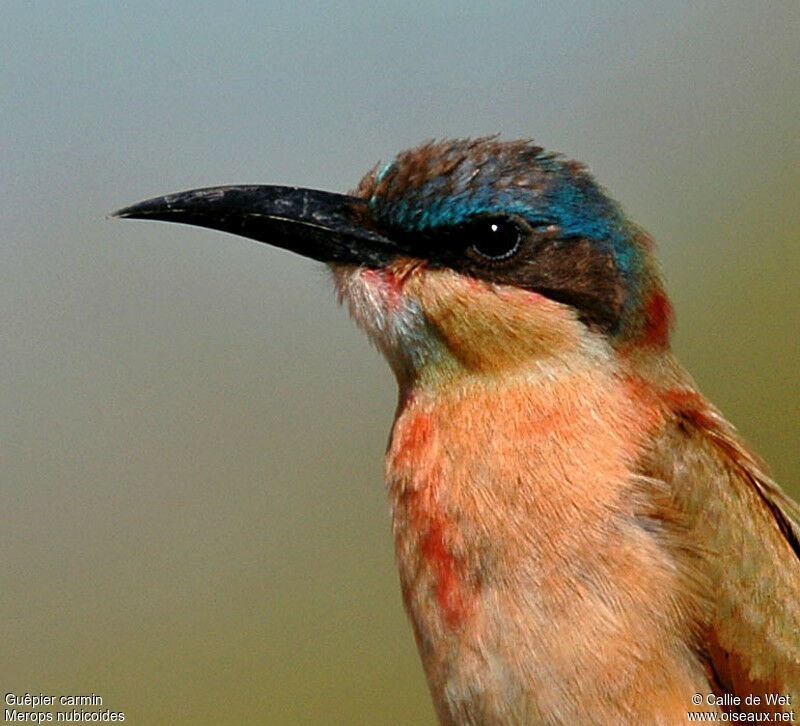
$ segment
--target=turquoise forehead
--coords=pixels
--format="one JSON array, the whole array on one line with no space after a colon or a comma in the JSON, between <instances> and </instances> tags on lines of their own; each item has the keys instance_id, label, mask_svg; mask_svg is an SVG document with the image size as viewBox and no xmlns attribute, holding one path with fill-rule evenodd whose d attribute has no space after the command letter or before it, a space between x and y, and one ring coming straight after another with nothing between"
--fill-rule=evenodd
<instances>
[{"instance_id":1,"label":"turquoise forehead","mask_svg":"<svg viewBox=\"0 0 800 726\"><path fill-rule=\"evenodd\" d=\"M624 216L616 203L604 194L588 173L580 167L531 146L505 154L485 155L478 153L471 155L456 148L447 151L458 155L441 174L428 173L443 165L435 158L417 164L413 174L404 173L403 164L415 163L415 158L402 155L382 168L376 177L375 190L368 201L375 217L386 224L410 231L422 231L461 224L477 216L499 214L521 216L534 225L558 224L565 238L576 237L594 240L612 248L620 269L627 273L633 272L636 262Z\"/></svg>"}]
</instances>

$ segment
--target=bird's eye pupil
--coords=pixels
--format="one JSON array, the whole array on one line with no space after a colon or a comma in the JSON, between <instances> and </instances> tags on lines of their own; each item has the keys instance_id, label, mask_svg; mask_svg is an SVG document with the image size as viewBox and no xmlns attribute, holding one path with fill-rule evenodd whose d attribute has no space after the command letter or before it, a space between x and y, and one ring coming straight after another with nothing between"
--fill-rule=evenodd
<instances>
[{"instance_id":1,"label":"bird's eye pupil","mask_svg":"<svg viewBox=\"0 0 800 726\"><path fill-rule=\"evenodd\" d=\"M521 244L522 235L518 225L509 220L488 220L474 224L471 230L471 242L473 250L481 256L490 260L503 260L512 257L518 250Z\"/></svg>"}]
</instances>

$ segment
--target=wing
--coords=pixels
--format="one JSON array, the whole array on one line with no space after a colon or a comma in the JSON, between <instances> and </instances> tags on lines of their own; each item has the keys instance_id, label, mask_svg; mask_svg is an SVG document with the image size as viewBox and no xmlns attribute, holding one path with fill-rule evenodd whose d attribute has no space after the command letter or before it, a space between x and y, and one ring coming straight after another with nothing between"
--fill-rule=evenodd
<instances>
[{"instance_id":1,"label":"wing","mask_svg":"<svg viewBox=\"0 0 800 726\"><path fill-rule=\"evenodd\" d=\"M800 705L800 508L772 481L759 459L747 449L732 426L705 399L692 390L672 395L668 405L673 415L641 462L641 473L668 483L675 507L683 514L693 542L702 555L693 561L703 581L710 585L710 606L700 634L702 648L708 660L711 677L719 689L742 697L778 693L792 696L791 703L781 706L787 711Z\"/></svg>"}]
</instances>

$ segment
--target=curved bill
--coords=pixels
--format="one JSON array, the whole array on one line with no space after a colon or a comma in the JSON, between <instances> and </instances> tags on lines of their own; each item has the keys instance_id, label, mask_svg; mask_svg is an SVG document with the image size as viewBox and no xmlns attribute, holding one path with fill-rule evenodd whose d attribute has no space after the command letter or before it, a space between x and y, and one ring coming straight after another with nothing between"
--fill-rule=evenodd
<instances>
[{"instance_id":1,"label":"curved bill","mask_svg":"<svg viewBox=\"0 0 800 726\"><path fill-rule=\"evenodd\" d=\"M147 200L114 212L113 217L175 222L220 230L274 245L323 262L349 263L370 266L384 266L400 252L395 243L371 228L371 216L365 200L345 195L295 187L254 185L242 186L237 185L190 190Z\"/></svg>"}]
</instances>

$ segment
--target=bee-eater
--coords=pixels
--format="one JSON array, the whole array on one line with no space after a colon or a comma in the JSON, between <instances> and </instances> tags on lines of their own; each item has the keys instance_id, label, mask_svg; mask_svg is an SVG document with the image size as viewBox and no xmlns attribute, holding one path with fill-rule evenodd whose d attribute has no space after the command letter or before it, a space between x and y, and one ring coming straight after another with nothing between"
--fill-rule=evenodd
<instances>
[{"instance_id":1,"label":"bee-eater","mask_svg":"<svg viewBox=\"0 0 800 726\"><path fill-rule=\"evenodd\" d=\"M115 216L178 222L230 232L285 248L329 264L340 297L388 361L399 384L399 401L384 464L402 592L439 719L446 725L533 724L685 724L691 712L751 712L793 717L800 697L800 507L785 495L734 429L700 393L670 351L671 309L647 234L632 223L583 166L526 142L481 138L426 143L369 172L351 195L280 186L226 186L171 194L122 209Z\"/></svg>"}]
</instances>

